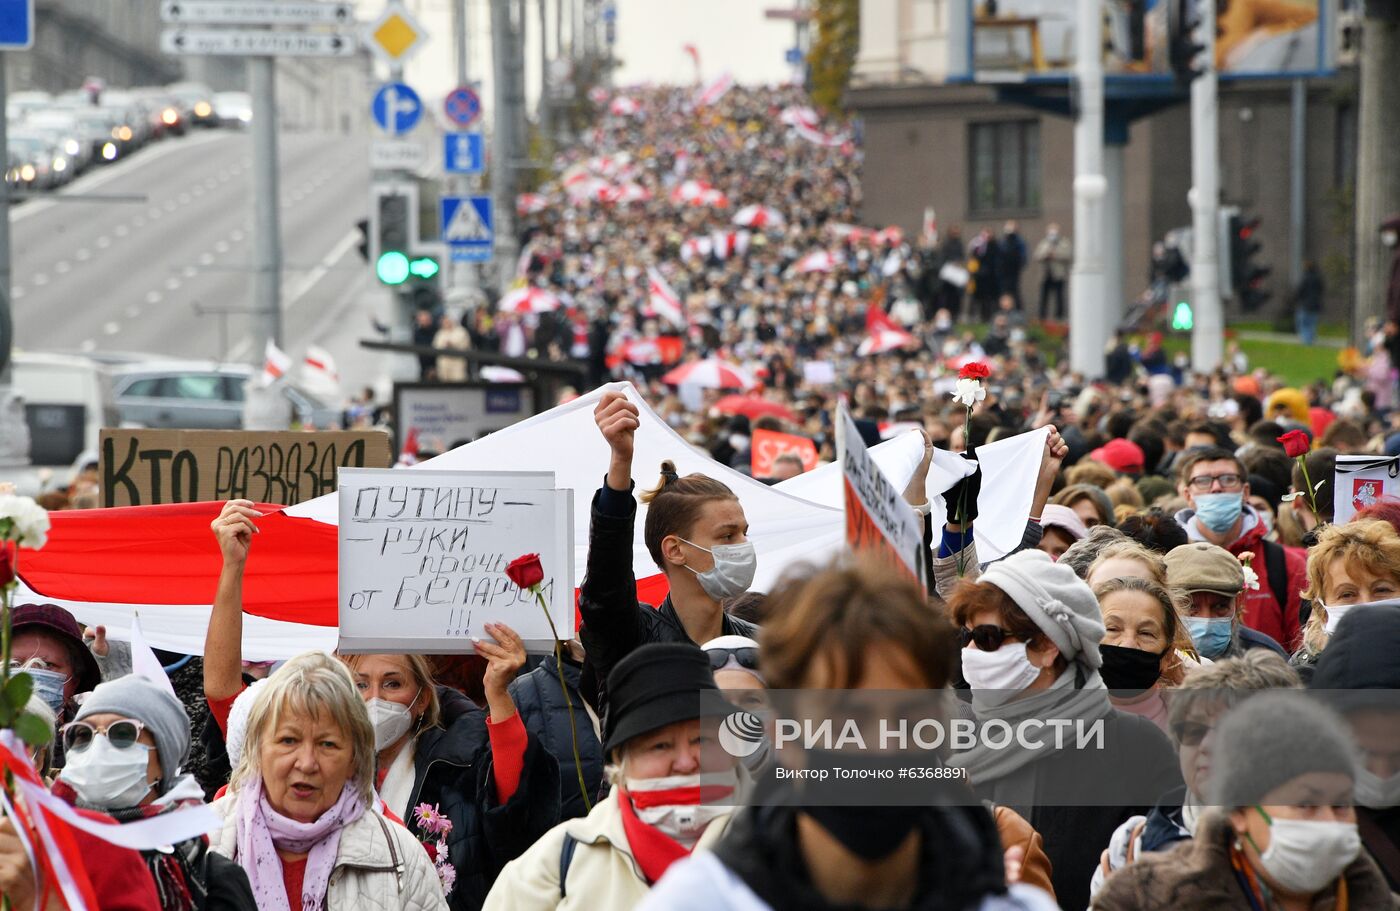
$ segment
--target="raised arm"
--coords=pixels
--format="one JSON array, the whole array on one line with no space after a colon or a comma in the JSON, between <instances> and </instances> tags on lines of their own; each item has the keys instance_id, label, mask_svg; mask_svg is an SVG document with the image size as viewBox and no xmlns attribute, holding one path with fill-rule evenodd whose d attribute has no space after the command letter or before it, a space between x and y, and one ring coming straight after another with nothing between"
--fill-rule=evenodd
<instances>
[{"instance_id":1,"label":"raised arm","mask_svg":"<svg viewBox=\"0 0 1400 911\"><path fill-rule=\"evenodd\" d=\"M229 500L211 526L221 551L223 562L206 637L204 653L204 691L207 699L231 699L242 689L241 660L243 574L253 535L258 532L255 522L261 515L249 500Z\"/></svg>"}]
</instances>

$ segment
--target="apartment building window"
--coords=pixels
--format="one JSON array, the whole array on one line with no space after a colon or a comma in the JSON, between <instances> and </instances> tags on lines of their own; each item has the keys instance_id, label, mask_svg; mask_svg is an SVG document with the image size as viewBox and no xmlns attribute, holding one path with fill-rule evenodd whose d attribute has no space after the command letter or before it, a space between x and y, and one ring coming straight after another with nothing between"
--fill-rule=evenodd
<instances>
[{"instance_id":1,"label":"apartment building window","mask_svg":"<svg viewBox=\"0 0 1400 911\"><path fill-rule=\"evenodd\" d=\"M970 214L1037 211L1041 202L1040 169L1039 122L1033 119L970 124Z\"/></svg>"}]
</instances>

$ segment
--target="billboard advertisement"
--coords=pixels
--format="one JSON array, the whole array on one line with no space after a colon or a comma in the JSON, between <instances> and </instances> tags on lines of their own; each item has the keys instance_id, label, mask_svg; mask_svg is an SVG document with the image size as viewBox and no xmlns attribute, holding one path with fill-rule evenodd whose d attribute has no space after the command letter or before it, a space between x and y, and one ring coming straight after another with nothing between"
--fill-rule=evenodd
<instances>
[{"instance_id":1,"label":"billboard advertisement","mask_svg":"<svg viewBox=\"0 0 1400 911\"><path fill-rule=\"evenodd\" d=\"M1332 52L1327 30L1335 20L1335 0L1217 0L1216 64L1222 78L1273 78L1328 74L1332 68ZM992 82L1065 79L1073 72L1077 43L1076 4L1067 0L972 0L971 57L974 80ZM1167 9L1171 0L1105 0L1105 75L1169 78Z\"/></svg>"}]
</instances>

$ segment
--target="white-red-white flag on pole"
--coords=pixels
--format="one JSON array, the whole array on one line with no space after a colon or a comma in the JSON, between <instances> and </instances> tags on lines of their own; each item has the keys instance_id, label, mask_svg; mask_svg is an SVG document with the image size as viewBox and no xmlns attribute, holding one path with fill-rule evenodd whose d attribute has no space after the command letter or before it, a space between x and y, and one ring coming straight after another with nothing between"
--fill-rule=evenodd
<instances>
[{"instance_id":1,"label":"white-red-white flag on pole","mask_svg":"<svg viewBox=\"0 0 1400 911\"><path fill-rule=\"evenodd\" d=\"M695 72L695 83L699 84L701 77L701 64L700 55L697 46L692 43L687 43L683 45L683 50L692 60Z\"/></svg>"},{"instance_id":2,"label":"white-red-white flag on pole","mask_svg":"<svg viewBox=\"0 0 1400 911\"><path fill-rule=\"evenodd\" d=\"M262 382L264 386L269 386L283 377L292 366L292 360L285 352L278 348L272 340L268 338L265 350L265 361L262 376Z\"/></svg>"},{"instance_id":3,"label":"white-red-white flag on pole","mask_svg":"<svg viewBox=\"0 0 1400 911\"><path fill-rule=\"evenodd\" d=\"M304 363L306 369L320 374L333 381L338 381L338 375L333 357L327 350L315 345L309 345L306 351Z\"/></svg>"},{"instance_id":4,"label":"white-red-white flag on pole","mask_svg":"<svg viewBox=\"0 0 1400 911\"><path fill-rule=\"evenodd\" d=\"M648 268L648 278L649 302L652 310L660 317L665 319L677 327L683 328L687 326L684 309L678 296L654 266Z\"/></svg>"},{"instance_id":5,"label":"white-red-white flag on pole","mask_svg":"<svg viewBox=\"0 0 1400 911\"><path fill-rule=\"evenodd\" d=\"M696 105L702 107L712 105L721 99L734 85L734 79L731 73L725 72L704 87L696 97Z\"/></svg>"}]
</instances>

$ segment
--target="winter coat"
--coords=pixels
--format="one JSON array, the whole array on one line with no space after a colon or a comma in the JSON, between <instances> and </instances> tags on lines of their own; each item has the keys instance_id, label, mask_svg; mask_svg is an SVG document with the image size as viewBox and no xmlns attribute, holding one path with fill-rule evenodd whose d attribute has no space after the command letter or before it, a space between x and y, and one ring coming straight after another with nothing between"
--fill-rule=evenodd
<instances>
[{"instance_id":1,"label":"winter coat","mask_svg":"<svg viewBox=\"0 0 1400 911\"><path fill-rule=\"evenodd\" d=\"M1283 596L1275 595L1269 578L1266 546L1281 547L1264 541L1267 529L1253 508L1245 504L1241 535L1225 548L1236 556L1247 553L1253 553L1252 567L1259 580L1259 589L1245 592L1243 624L1264 634L1283 647L1284 655L1302 645L1301 610L1301 592L1308 587L1305 555L1283 548L1286 569L1287 591ZM1194 522L1195 511L1188 508L1177 513L1176 519L1186 530L1190 541L1206 541Z\"/></svg>"},{"instance_id":2,"label":"winter coat","mask_svg":"<svg viewBox=\"0 0 1400 911\"><path fill-rule=\"evenodd\" d=\"M1169 850L1183 841L1189 841L1193 836L1184 823L1182 805L1187 792L1181 787L1167 795L1145 816L1132 816L1115 831L1094 872L1090 885L1091 895L1097 894L1107 876L1133 862L1144 852L1157 852Z\"/></svg>"},{"instance_id":3,"label":"winter coat","mask_svg":"<svg viewBox=\"0 0 1400 911\"><path fill-rule=\"evenodd\" d=\"M625 833L618 790L613 790L587 817L565 821L550 831L525 853L505 867L485 901L484 911L544 911L548 909L587 909L591 911L632 911L651 889L633 855ZM718 841L730 818L726 815L711 822L697 843L692 854L708 850ZM564 859L566 835L573 838L572 855ZM565 869L565 880L561 886L560 872Z\"/></svg>"},{"instance_id":4,"label":"winter coat","mask_svg":"<svg viewBox=\"0 0 1400 911\"><path fill-rule=\"evenodd\" d=\"M1007 807L990 805L991 810L1003 852L1017 846L1022 849L1021 883L1041 889L1050 897L1054 898L1053 867L1045 850L1043 841L1037 831L1019 814Z\"/></svg>"},{"instance_id":5,"label":"winter coat","mask_svg":"<svg viewBox=\"0 0 1400 911\"><path fill-rule=\"evenodd\" d=\"M1128 794L1163 794L1183 785L1177 758L1166 735L1149 720L1114 710L1104 717L1104 749L1066 749L1046 756L1005 777L975 790L980 797L1015 809L1041 836L1052 865L1055 896L1063 908L1084 908L1088 905L1090 878L1103 850L1120 824L1135 815L1147 815L1152 801L1132 802ZM1132 770L1130 780L1124 770Z\"/></svg>"},{"instance_id":6,"label":"winter coat","mask_svg":"<svg viewBox=\"0 0 1400 911\"><path fill-rule=\"evenodd\" d=\"M713 853L697 853L675 864L637 911L770 911L824 911L836 908L814 886L798 846L795 807L749 807L739 812ZM975 909L981 911L1052 911L1057 907L1048 895L1030 885L1005 886L1002 845L990 815L982 806L930 808L921 823L920 883L910 909Z\"/></svg>"},{"instance_id":7,"label":"winter coat","mask_svg":"<svg viewBox=\"0 0 1400 911\"><path fill-rule=\"evenodd\" d=\"M458 324L454 324L450 327L439 329L432 341L433 347L462 351L469 350L471 346L471 338L465 328ZM444 382L461 382L467 379L467 362L463 357L439 356L436 360L436 369L438 380Z\"/></svg>"},{"instance_id":8,"label":"winter coat","mask_svg":"<svg viewBox=\"0 0 1400 911\"><path fill-rule=\"evenodd\" d=\"M509 685L508 691L526 728L555 760L559 770L559 789L562 819L582 817L588 813L579 785L573 757L573 738L576 733L584 781L590 803L596 803L602 787L604 761L600 742L579 690L581 667L568 660L563 661L563 672L573 710L573 726L571 730L569 714L558 679L559 660L550 654L537 668L519 677Z\"/></svg>"},{"instance_id":9,"label":"winter coat","mask_svg":"<svg viewBox=\"0 0 1400 911\"><path fill-rule=\"evenodd\" d=\"M636 500L632 495L609 492L624 500L625 515L611 515L599 509L602 489L593 497L586 573L579 591L580 635L586 654L580 688L600 718L604 717L607 703L605 685L608 674L619 661L641 645L656 642L692 642L668 596L657 610L639 601L633 565ZM757 638L757 625L723 614L721 634Z\"/></svg>"},{"instance_id":10,"label":"winter coat","mask_svg":"<svg viewBox=\"0 0 1400 911\"><path fill-rule=\"evenodd\" d=\"M377 810L367 810L360 818L341 830L335 866L326 892L325 911L445 911L447 906L438 876L423 846L404 828L386 820ZM211 808L223 821L223 826L210 836L210 849L237 862L237 794L229 794L211 804Z\"/></svg>"},{"instance_id":11,"label":"winter coat","mask_svg":"<svg viewBox=\"0 0 1400 911\"><path fill-rule=\"evenodd\" d=\"M1068 238L1062 235L1053 239L1047 235L1038 245L1034 256L1035 260L1043 264L1044 270L1044 278L1049 281L1062 282L1068 279L1072 258L1072 245Z\"/></svg>"},{"instance_id":12,"label":"winter coat","mask_svg":"<svg viewBox=\"0 0 1400 911\"><path fill-rule=\"evenodd\" d=\"M426 730L415 745L413 793L406 807L391 807L418 840L427 841L410 809L424 803L435 806L454 824L448 839L450 861L457 871L457 881L449 900L452 911L471 911L480 907L498 872L558 822L560 809L558 764L533 734L529 736L519 785L509 801L502 805L497 798L492 757L485 713L459 692L446 687L438 687L443 726Z\"/></svg>"},{"instance_id":13,"label":"winter coat","mask_svg":"<svg viewBox=\"0 0 1400 911\"><path fill-rule=\"evenodd\" d=\"M1181 843L1168 852L1142 854L1135 863L1110 875L1092 902L1092 911L1172 911L1183 908L1195 911L1233 911L1249 907L1247 893L1231 863L1229 848L1235 836L1223 811L1212 809L1201 814L1195 839ZM1373 861L1363 852L1343 873L1346 885L1346 907L1371 911L1400 908L1400 901L1391 892ZM1313 911L1330 911L1338 907L1334 890L1318 896L1312 904Z\"/></svg>"}]
</instances>

